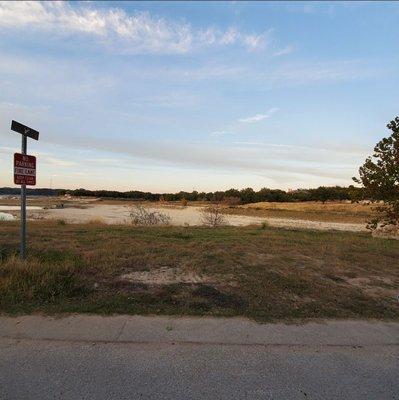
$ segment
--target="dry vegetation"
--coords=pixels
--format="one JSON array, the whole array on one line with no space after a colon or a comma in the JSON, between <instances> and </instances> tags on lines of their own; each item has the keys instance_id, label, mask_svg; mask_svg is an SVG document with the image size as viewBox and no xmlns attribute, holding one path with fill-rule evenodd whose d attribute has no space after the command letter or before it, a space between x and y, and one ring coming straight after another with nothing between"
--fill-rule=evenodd
<instances>
[{"instance_id":1,"label":"dry vegetation","mask_svg":"<svg viewBox=\"0 0 399 400\"><path fill-rule=\"evenodd\" d=\"M232 214L254 216L284 218L300 219L312 221L319 221L357 223L365 223L373 214L373 210L374 206L369 204L334 202L328 202L324 204L320 202L276 203L278 202L263 202L259 203L253 203L226 209L225 213Z\"/></svg>"},{"instance_id":2,"label":"dry vegetation","mask_svg":"<svg viewBox=\"0 0 399 400\"><path fill-rule=\"evenodd\" d=\"M15 257L18 247L18 224L13 222L0 223L0 310L7 313L27 313L34 312L57 313L62 312L227 315L244 315L261 321L318 318L374 318L399 319L399 306L397 298L399 283L399 241L373 238L368 234L357 234L334 232L292 231L268 228L195 228L108 226L99 224L74 225L37 221L29 223L29 259L25 265Z\"/></svg>"},{"instance_id":3,"label":"dry vegetation","mask_svg":"<svg viewBox=\"0 0 399 400\"><path fill-rule=\"evenodd\" d=\"M138 204L133 206L130 213L130 217L133 225L140 226L146 226L167 225L170 223L170 216L164 213L157 211L151 211L147 209L141 204Z\"/></svg>"},{"instance_id":4,"label":"dry vegetation","mask_svg":"<svg viewBox=\"0 0 399 400\"><path fill-rule=\"evenodd\" d=\"M224 216L222 207L218 204L212 204L205 207L203 208L201 212L202 216L201 218L203 225L214 228L225 225L227 225L227 222L225 216Z\"/></svg>"}]
</instances>

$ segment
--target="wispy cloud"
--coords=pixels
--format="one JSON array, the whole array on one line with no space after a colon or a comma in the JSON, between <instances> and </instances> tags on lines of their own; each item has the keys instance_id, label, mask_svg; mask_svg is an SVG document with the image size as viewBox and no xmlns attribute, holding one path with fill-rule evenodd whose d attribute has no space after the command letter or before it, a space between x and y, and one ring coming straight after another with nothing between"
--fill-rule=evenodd
<instances>
[{"instance_id":1,"label":"wispy cloud","mask_svg":"<svg viewBox=\"0 0 399 400\"><path fill-rule=\"evenodd\" d=\"M253 116L242 118L238 119L238 122L245 123L253 123L261 121L269 118L278 111L278 108L270 108L266 113L262 114L257 114Z\"/></svg>"},{"instance_id":2,"label":"wispy cloud","mask_svg":"<svg viewBox=\"0 0 399 400\"><path fill-rule=\"evenodd\" d=\"M339 60L330 60L293 62L286 60L274 65L258 67L244 62L236 65L231 65L210 63L192 67L149 68L145 70L131 70L135 75L151 79L155 76L162 76L168 79L179 81L208 80L231 81L236 85L243 84L248 85L253 83L257 87L275 88L324 83L336 83L374 78L391 73L395 70L394 66L378 63L373 60L359 59L341 59Z\"/></svg>"},{"instance_id":3,"label":"wispy cloud","mask_svg":"<svg viewBox=\"0 0 399 400\"><path fill-rule=\"evenodd\" d=\"M216 130L218 131L214 131L213 130L212 135L217 136L222 136L227 134L228 132L225 130Z\"/></svg>"},{"instance_id":4,"label":"wispy cloud","mask_svg":"<svg viewBox=\"0 0 399 400\"><path fill-rule=\"evenodd\" d=\"M132 139L119 140L111 143L101 138L86 143L81 136L74 136L72 142L65 139L65 145L73 144L80 147L89 146L91 150L106 151L114 155L118 154L133 158L132 162L140 162L150 160L164 166L177 166L182 165L186 167L216 169L228 171L242 171L272 177L276 174L303 175L318 177L321 183L325 178L350 181L350 177L355 173L357 166L364 156L361 152L355 157L353 153L346 153L339 150L322 149L305 146L271 144L249 143L245 147L241 141L217 147L212 143L202 143L157 140L158 141L147 141ZM265 148L267 148L268 157L264 159ZM61 144L60 139L56 139L57 145ZM119 159L115 165L120 165ZM48 143L52 142L51 137ZM110 158L119 158L111 156Z\"/></svg>"},{"instance_id":5,"label":"wispy cloud","mask_svg":"<svg viewBox=\"0 0 399 400\"><path fill-rule=\"evenodd\" d=\"M365 157L370 149L370 147L364 144L351 144L345 143L345 145L338 144L334 143L324 143L324 145L302 145L290 144L270 143L259 141L236 141L232 143L242 146L251 146L255 148L263 147L266 148L283 149L283 151L295 151L293 150L310 152L313 151L319 154L322 152L341 154L359 157L357 156Z\"/></svg>"},{"instance_id":6,"label":"wispy cloud","mask_svg":"<svg viewBox=\"0 0 399 400\"><path fill-rule=\"evenodd\" d=\"M50 32L56 35L86 35L97 38L104 45L122 52L145 53L182 54L201 47L239 45L251 51L267 47L270 31L259 33L249 33L240 31L233 27L223 30L213 27L206 27L202 29L194 29L190 24L183 22L176 22L155 16L147 12L137 12L129 15L123 10L118 8L104 9L96 8L90 3L75 5L71 5L65 2L36 2L23 1L19 2L0 2L0 28L7 29L31 28L33 32Z\"/></svg>"},{"instance_id":7,"label":"wispy cloud","mask_svg":"<svg viewBox=\"0 0 399 400\"><path fill-rule=\"evenodd\" d=\"M277 57L289 54L293 52L294 51L294 47L291 45L289 45L277 50L272 54L276 57Z\"/></svg>"},{"instance_id":8,"label":"wispy cloud","mask_svg":"<svg viewBox=\"0 0 399 400\"><path fill-rule=\"evenodd\" d=\"M76 163L71 161L59 159L59 158L48 156L43 156L41 161L45 164L48 164L59 167L69 167L74 166L77 164Z\"/></svg>"},{"instance_id":9,"label":"wispy cloud","mask_svg":"<svg viewBox=\"0 0 399 400\"><path fill-rule=\"evenodd\" d=\"M83 62L76 62L63 59L51 58L46 56L38 57L24 57L4 54L0 52L0 78L1 96L0 100L13 98L13 93L19 90L23 90L24 94L21 99L28 104L35 99L40 99L40 105L34 108L48 109L51 101L62 102L71 100L75 102L96 94L96 98L101 90L108 91L118 83L118 76L102 72ZM31 105L27 106L8 101L0 101L0 109L7 108L19 109L27 113L34 112ZM24 84L26 80L30 81L29 85Z\"/></svg>"},{"instance_id":10,"label":"wispy cloud","mask_svg":"<svg viewBox=\"0 0 399 400\"><path fill-rule=\"evenodd\" d=\"M339 13L337 12L348 10L358 10L365 7L369 7L372 2L364 1L326 1L322 0L324 1L290 2L285 3L285 7L287 11L306 14L314 14L334 16Z\"/></svg>"},{"instance_id":11,"label":"wispy cloud","mask_svg":"<svg viewBox=\"0 0 399 400\"><path fill-rule=\"evenodd\" d=\"M299 84L322 81L334 82L360 79L367 77L375 76L379 71L375 70L370 64L360 60L344 60L342 61L316 62L312 63L300 63L280 65L279 68L264 75L264 79L274 82L284 83L288 85L294 83Z\"/></svg>"}]
</instances>

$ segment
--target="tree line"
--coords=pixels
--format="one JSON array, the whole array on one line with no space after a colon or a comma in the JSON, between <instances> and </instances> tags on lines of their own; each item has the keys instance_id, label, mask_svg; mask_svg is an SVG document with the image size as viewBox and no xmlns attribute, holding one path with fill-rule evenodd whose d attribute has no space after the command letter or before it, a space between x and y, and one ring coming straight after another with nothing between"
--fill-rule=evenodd
<instances>
[{"instance_id":1,"label":"tree line","mask_svg":"<svg viewBox=\"0 0 399 400\"><path fill-rule=\"evenodd\" d=\"M265 201L272 202L318 201L325 202L331 200L351 200L361 198L361 189L352 185L348 187L335 186L331 187L322 186L312 189L302 189L287 191L276 189L262 188L258 192L249 187L241 190L235 189L230 189L225 191L205 192L192 191L192 192L181 191L177 193L156 193L136 191L130 191L124 192L100 190L90 191L92 190L81 189L60 191L60 194L68 194L72 196L90 196L106 198L122 198L135 200L158 201L198 201L227 202L233 204L245 204Z\"/></svg>"},{"instance_id":2,"label":"tree line","mask_svg":"<svg viewBox=\"0 0 399 400\"><path fill-rule=\"evenodd\" d=\"M263 188L257 191L250 188L246 188L241 190L235 189L230 189L225 191L205 192L192 191L192 192L181 191L177 193L155 193L139 191L128 191L124 192L104 190L89 190L81 188L73 190L61 189L28 189L28 195L33 195L64 196L62 195L97 197L102 198L126 199L142 201L200 201L223 202L233 205L252 203L265 201L272 202L288 202L311 201L319 201L323 202L335 200L353 200L360 199L362 189L351 186L347 187L333 186L334 187L321 186L317 188L305 189L300 189L287 191L276 189ZM19 195L19 188L0 188L0 194Z\"/></svg>"}]
</instances>

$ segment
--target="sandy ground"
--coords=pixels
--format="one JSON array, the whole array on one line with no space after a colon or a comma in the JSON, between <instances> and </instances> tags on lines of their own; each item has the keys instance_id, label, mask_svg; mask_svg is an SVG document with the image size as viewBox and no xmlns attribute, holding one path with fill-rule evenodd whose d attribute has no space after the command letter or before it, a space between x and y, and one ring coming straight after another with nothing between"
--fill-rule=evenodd
<instances>
[{"instance_id":1,"label":"sandy ground","mask_svg":"<svg viewBox=\"0 0 399 400\"><path fill-rule=\"evenodd\" d=\"M184 272L181 268L165 267L161 267L161 268L148 271L134 271L127 274L122 275L120 278L125 281L137 283L137 282L146 284L155 285L166 285L178 283L215 283L215 279L212 280L212 278L207 276L200 276L193 272Z\"/></svg>"},{"instance_id":2,"label":"sandy ground","mask_svg":"<svg viewBox=\"0 0 399 400\"><path fill-rule=\"evenodd\" d=\"M4 205L0 205L0 211L4 211L2 210L9 211L19 211L20 209L20 205L7 205L9 206ZM27 210L41 210L42 208L43 207L37 206L27 206Z\"/></svg>"},{"instance_id":3,"label":"sandy ground","mask_svg":"<svg viewBox=\"0 0 399 400\"><path fill-rule=\"evenodd\" d=\"M94 204L84 208L72 208L32 210L28 211L28 217L35 219L50 219L63 220L70 223L85 223L95 221L103 222L109 224L127 224L131 223L129 214L131 207L123 205L114 205ZM238 226L259 225L264 222L276 227L284 227L300 229L335 230L350 231L357 232L366 231L365 225L352 223L322 222L283 218L273 218L233 215L226 215L227 225ZM148 208L153 211L159 211L169 215L171 219L170 224L177 226L193 226L202 225L201 211L201 207L190 206L184 208L152 207Z\"/></svg>"}]
</instances>

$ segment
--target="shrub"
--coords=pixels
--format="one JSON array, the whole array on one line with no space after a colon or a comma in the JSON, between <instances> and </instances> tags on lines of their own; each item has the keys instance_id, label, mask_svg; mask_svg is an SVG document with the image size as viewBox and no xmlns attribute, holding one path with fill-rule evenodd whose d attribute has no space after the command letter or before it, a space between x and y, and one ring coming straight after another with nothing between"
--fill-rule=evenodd
<instances>
[{"instance_id":1,"label":"shrub","mask_svg":"<svg viewBox=\"0 0 399 400\"><path fill-rule=\"evenodd\" d=\"M130 216L134 225L148 226L161 225L168 225L170 222L170 216L164 213L156 211L151 211L147 209L141 205L135 205L131 211Z\"/></svg>"},{"instance_id":2,"label":"shrub","mask_svg":"<svg viewBox=\"0 0 399 400\"><path fill-rule=\"evenodd\" d=\"M261 229L265 229L269 227L270 226L268 222L267 221L263 221L261 224Z\"/></svg>"},{"instance_id":3,"label":"shrub","mask_svg":"<svg viewBox=\"0 0 399 400\"><path fill-rule=\"evenodd\" d=\"M225 217L222 213L222 207L218 204L213 204L203 209L202 208L201 215L202 213L202 218L201 218L204 225L209 226L214 228L220 226L228 224Z\"/></svg>"}]
</instances>

